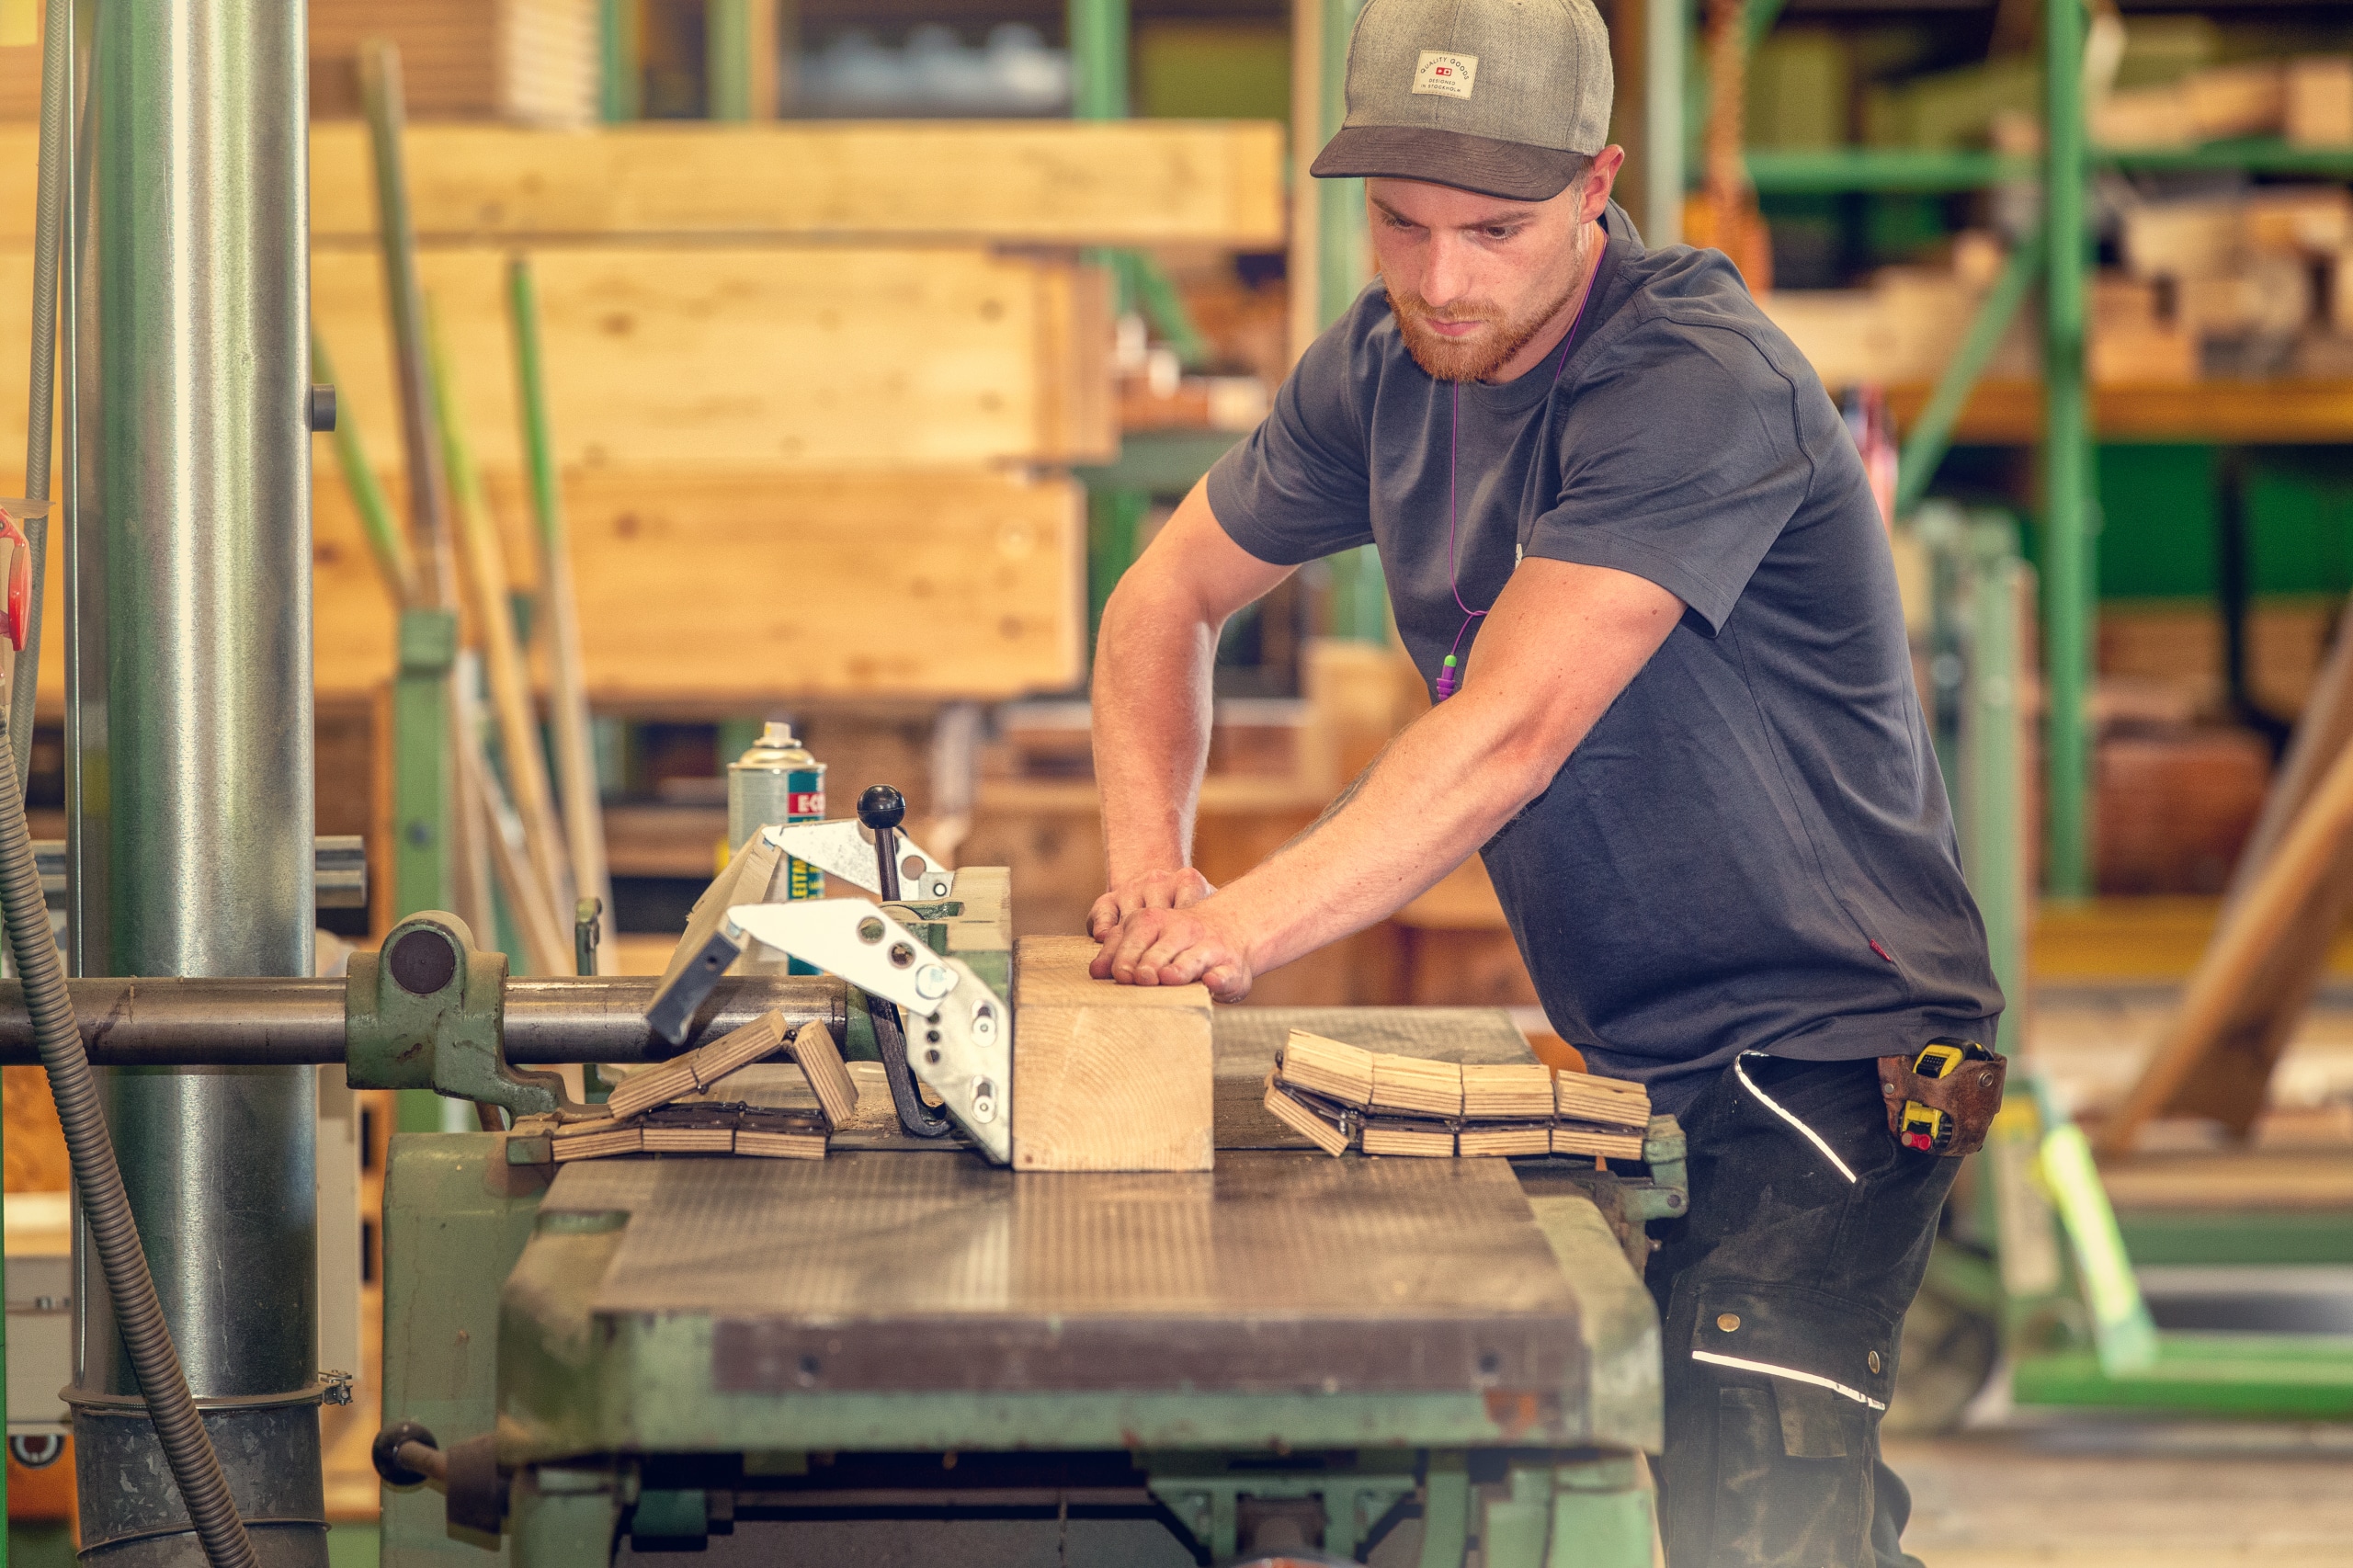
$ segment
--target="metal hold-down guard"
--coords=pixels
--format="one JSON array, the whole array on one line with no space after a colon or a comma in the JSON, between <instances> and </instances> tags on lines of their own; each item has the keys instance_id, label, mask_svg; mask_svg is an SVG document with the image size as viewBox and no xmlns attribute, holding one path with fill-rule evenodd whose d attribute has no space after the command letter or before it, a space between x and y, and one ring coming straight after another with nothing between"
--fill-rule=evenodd
<instances>
[{"instance_id":1,"label":"metal hold-down guard","mask_svg":"<svg viewBox=\"0 0 2353 1568\"><path fill-rule=\"evenodd\" d=\"M729 906L725 929L715 940L740 946L746 936L816 966L901 1010L906 1040L906 1063L915 1077L938 1094L951 1120L995 1164L1010 1164L1011 1013L1006 1005L961 958L933 953L928 944L867 900L829 899Z\"/></svg>"},{"instance_id":2,"label":"metal hold-down guard","mask_svg":"<svg viewBox=\"0 0 2353 1568\"><path fill-rule=\"evenodd\" d=\"M886 891L880 886L875 846L868 831L855 817L829 821L766 825L764 834L768 842L788 855L825 873L880 895ZM912 902L937 902L951 898L956 874L903 834L896 834L902 899Z\"/></svg>"}]
</instances>

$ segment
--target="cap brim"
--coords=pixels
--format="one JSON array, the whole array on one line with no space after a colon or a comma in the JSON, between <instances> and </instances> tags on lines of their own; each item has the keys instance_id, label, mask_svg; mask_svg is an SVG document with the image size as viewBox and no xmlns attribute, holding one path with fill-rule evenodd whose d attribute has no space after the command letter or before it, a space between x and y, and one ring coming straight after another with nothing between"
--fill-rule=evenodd
<instances>
[{"instance_id":1,"label":"cap brim","mask_svg":"<svg viewBox=\"0 0 2353 1568\"><path fill-rule=\"evenodd\" d=\"M1387 177L1433 183L1507 199L1548 200L1563 192L1592 155L1427 128L1386 126L1354 126L1339 130L1313 162L1310 172L1316 177Z\"/></svg>"}]
</instances>

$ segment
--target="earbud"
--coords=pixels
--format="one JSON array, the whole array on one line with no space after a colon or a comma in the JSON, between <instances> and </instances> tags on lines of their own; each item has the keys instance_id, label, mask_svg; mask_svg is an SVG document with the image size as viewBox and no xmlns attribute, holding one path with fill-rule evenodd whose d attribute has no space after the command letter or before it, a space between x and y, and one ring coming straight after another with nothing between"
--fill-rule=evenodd
<instances>
[{"instance_id":1,"label":"earbud","mask_svg":"<svg viewBox=\"0 0 2353 1568\"><path fill-rule=\"evenodd\" d=\"M1460 686L1457 657L1450 653L1444 659L1441 670L1435 685L1437 698L1442 700L1453 695Z\"/></svg>"}]
</instances>

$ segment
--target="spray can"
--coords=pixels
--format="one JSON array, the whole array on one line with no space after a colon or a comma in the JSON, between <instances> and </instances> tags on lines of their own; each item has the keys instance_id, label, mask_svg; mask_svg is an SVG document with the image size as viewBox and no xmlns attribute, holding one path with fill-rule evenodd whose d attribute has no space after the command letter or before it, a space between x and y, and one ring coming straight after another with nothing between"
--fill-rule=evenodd
<instances>
[{"instance_id":1,"label":"spray can","mask_svg":"<svg viewBox=\"0 0 2353 1568\"><path fill-rule=\"evenodd\" d=\"M824 766L797 742L788 722L769 722L756 743L728 766L728 838L731 848L738 848L763 825L824 820ZM824 873L798 859L787 858L782 896L791 900L821 898L824 892ZM816 973L816 969L796 960L789 967L791 973Z\"/></svg>"}]
</instances>

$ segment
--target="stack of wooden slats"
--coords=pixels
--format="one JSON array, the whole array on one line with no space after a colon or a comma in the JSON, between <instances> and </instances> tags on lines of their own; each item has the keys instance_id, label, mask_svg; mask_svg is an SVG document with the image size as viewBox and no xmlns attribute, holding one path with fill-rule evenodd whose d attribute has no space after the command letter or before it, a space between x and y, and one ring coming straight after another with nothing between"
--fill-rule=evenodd
<instances>
[{"instance_id":1,"label":"stack of wooden slats","mask_svg":"<svg viewBox=\"0 0 2353 1568\"><path fill-rule=\"evenodd\" d=\"M713 1091L733 1074L786 1049L780 1015L772 1012L716 1041L672 1061L629 1074L603 1106L584 1113L527 1118L517 1122L512 1136L530 1143L545 1139L546 1158L555 1163L632 1153L729 1153L758 1157L824 1158L829 1132L846 1122L857 1108L858 1090L824 1025L812 1021L795 1034L788 1051L817 1100L816 1111L762 1107L720 1098Z\"/></svg>"},{"instance_id":2,"label":"stack of wooden slats","mask_svg":"<svg viewBox=\"0 0 2353 1568\"><path fill-rule=\"evenodd\" d=\"M568 133L484 124L412 124L404 146L420 273L447 345L462 421L503 530L516 591L537 590L504 269L509 255L529 255L538 282L552 437L584 626L586 694L597 707L747 711L776 700L829 697L995 699L1072 685L1084 673L1085 494L1065 469L1115 450L1108 287L1082 247L1201 244L1273 249L1283 238L1282 131L1259 122L635 124ZM406 492L365 127L321 121L312 131L313 313L335 358L341 407L398 511ZM322 448L314 485L316 680L320 700L372 698L394 666L394 615L340 477ZM28 297L34 127L0 125L0 297ZM0 313L0 364L23 359L27 321ZM62 658L41 663L46 699L62 704Z\"/></svg>"},{"instance_id":3,"label":"stack of wooden slats","mask_svg":"<svg viewBox=\"0 0 2353 1568\"><path fill-rule=\"evenodd\" d=\"M1366 1153L1427 1157L1531 1156L1552 1153L1640 1159L1649 1115L1648 1092L1639 1084L1553 1071L1539 1063L1467 1064L1370 1051L1296 1028L1290 1033L1266 1084L1266 1109L1336 1157L1356 1143Z\"/></svg>"}]
</instances>

